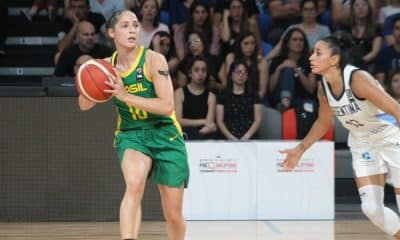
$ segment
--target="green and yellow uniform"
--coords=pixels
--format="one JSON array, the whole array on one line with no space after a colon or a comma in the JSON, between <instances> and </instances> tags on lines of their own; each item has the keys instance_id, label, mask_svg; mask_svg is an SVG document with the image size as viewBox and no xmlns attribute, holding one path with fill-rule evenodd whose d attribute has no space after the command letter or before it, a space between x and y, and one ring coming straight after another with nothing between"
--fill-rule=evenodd
<instances>
[{"instance_id":1,"label":"green and yellow uniform","mask_svg":"<svg viewBox=\"0 0 400 240\"><path fill-rule=\"evenodd\" d=\"M118 114L118 125L115 140L115 145L117 149L120 165L122 162L123 156L126 149L132 149L143 153L149 156L153 161L152 169L149 177L153 179L156 183L173 187L187 186L189 177L189 170L186 150L181 128L175 117L175 113L168 117L163 115L153 114L129 105L113 97L113 101L117 108ZM146 75L145 57L147 49L140 46L136 60L128 71L120 74L128 93L145 98L153 98L157 97L152 80ZM112 65L115 66L115 61L118 53L116 51L111 58Z\"/></svg>"}]
</instances>

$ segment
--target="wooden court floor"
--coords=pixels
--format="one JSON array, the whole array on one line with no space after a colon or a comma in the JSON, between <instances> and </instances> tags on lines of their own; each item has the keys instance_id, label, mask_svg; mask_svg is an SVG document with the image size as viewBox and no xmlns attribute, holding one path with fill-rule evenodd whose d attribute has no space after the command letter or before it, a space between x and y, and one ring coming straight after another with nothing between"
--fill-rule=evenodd
<instances>
[{"instance_id":1,"label":"wooden court floor","mask_svg":"<svg viewBox=\"0 0 400 240\"><path fill-rule=\"evenodd\" d=\"M187 231L186 240L285 240L376 240L387 240L391 238L382 233L369 222L363 219L355 220L317 221L189 221L187 224ZM119 240L119 227L117 222L81 222L65 223L61 222L43 223L3 223L0 223L0 239L3 240L75 240ZM156 221L144 221L141 228L140 240L166 240L165 223Z\"/></svg>"}]
</instances>

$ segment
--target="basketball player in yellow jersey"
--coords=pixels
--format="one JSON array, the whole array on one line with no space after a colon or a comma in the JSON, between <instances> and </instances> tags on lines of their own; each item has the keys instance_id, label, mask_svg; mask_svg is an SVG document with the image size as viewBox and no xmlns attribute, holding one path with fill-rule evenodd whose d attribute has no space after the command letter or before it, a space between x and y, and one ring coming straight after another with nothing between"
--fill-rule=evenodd
<instances>
[{"instance_id":1,"label":"basketball player in yellow jersey","mask_svg":"<svg viewBox=\"0 0 400 240\"><path fill-rule=\"evenodd\" d=\"M126 186L126 190L120 207L120 227L122 239L127 240L137 239L141 220L141 210L140 206L147 176L151 178L158 184L164 216L167 222L167 232L170 240L184 240L185 232L185 222L182 215L183 189L187 186L189 174L186 151L180 127L175 118L174 113L173 90L167 63L162 55L137 45L138 20L135 14L128 10L115 12L106 24L109 35L113 40L117 50L109 60L115 68L118 77L110 75L107 84L111 86L113 90L104 90L113 94L113 101L117 107L119 116L118 127L115 142ZM79 103L81 110L87 110L91 108L96 104L80 96Z\"/></svg>"}]
</instances>

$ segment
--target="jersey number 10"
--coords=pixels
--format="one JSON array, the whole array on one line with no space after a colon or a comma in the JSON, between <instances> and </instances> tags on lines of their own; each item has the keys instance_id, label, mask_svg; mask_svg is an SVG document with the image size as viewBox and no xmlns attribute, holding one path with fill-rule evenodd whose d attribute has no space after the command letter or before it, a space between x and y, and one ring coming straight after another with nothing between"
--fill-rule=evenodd
<instances>
[{"instance_id":1,"label":"jersey number 10","mask_svg":"<svg viewBox=\"0 0 400 240\"><path fill-rule=\"evenodd\" d=\"M146 111L132 107L133 106L129 106L129 110L131 114L133 119L136 120L144 120L148 118L148 113Z\"/></svg>"}]
</instances>

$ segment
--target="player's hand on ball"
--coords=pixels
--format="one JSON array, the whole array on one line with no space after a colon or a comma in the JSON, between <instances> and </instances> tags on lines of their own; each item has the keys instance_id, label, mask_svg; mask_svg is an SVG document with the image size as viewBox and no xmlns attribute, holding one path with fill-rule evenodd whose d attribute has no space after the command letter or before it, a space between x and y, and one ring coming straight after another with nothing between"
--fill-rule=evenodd
<instances>
[{"instance_id":1,"label":"player's hand on ball","mask_svg":"<svg viewBox=\"0 0 400 240\"><path fill-rule=\"evenodd\" d=\"M301 157L304 151L303 149L297 146L294 148L290 149L280 150L279 152L283 154L286 154L286 157L282 164L284 169L287 170L293 170L297 165L297 164Z\"/></svg>"},{"instance_id":2,"label":"player's hand on ball","mask_svg":"<svg viewBox=\"0 0 400 240\"><path fill-rule=\"evenodd\" d=\"M122 101L125 101L125 99L128 94L126 90L123 82L121 78L118 73L114 69L115 75L115 76L111 74L107 74L107 75L109 79L106 83L108 85L113 88L110 90L104 90L104 92L111 93L118 99Z\"/></svg>"}]
</instances>

